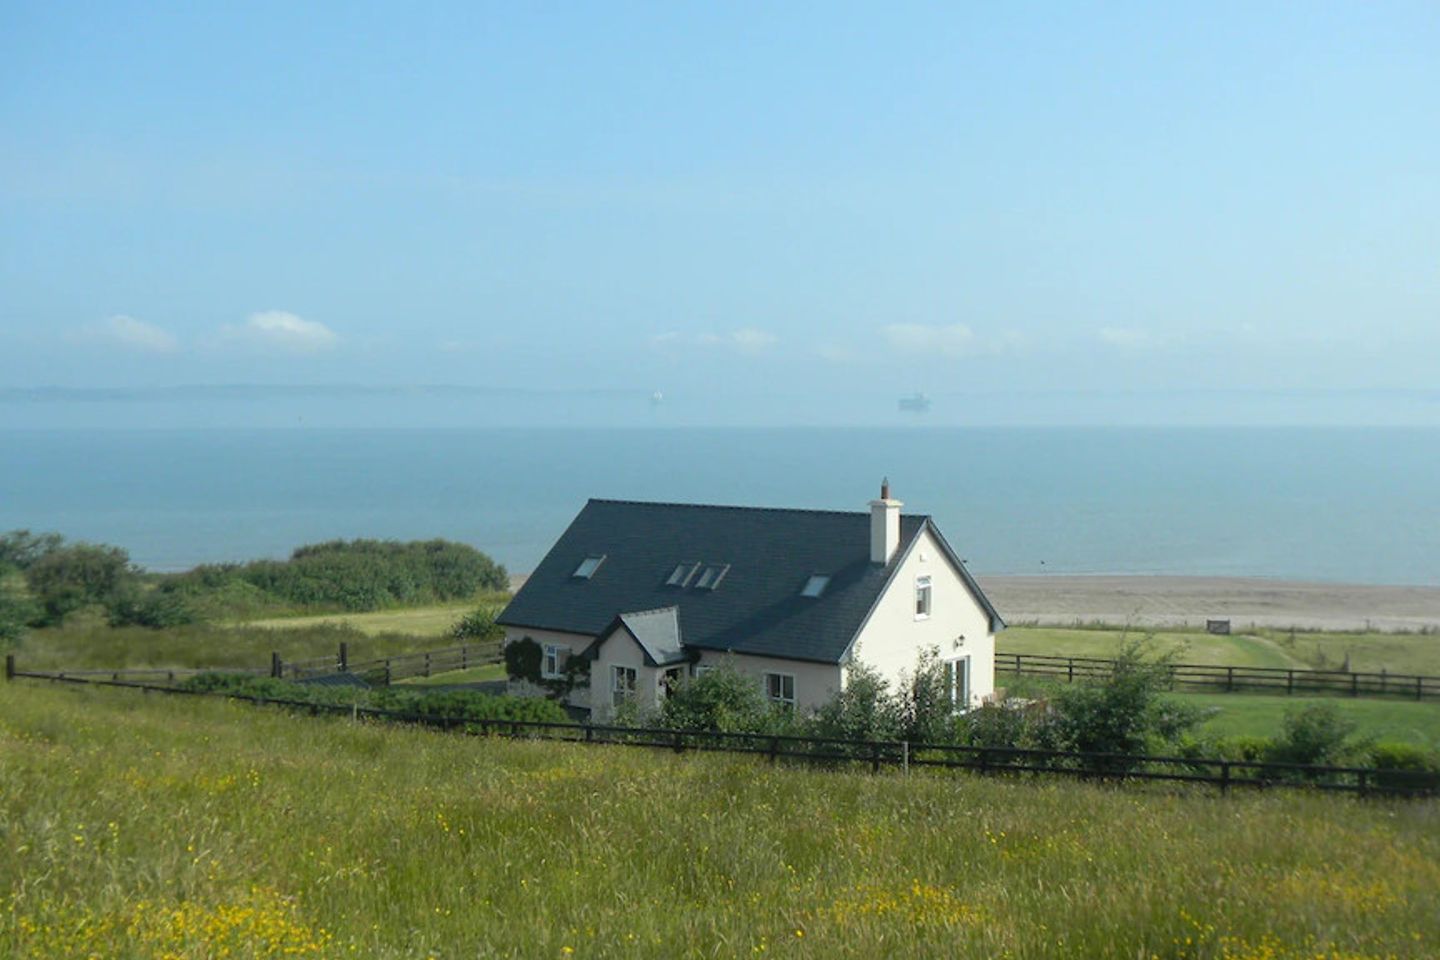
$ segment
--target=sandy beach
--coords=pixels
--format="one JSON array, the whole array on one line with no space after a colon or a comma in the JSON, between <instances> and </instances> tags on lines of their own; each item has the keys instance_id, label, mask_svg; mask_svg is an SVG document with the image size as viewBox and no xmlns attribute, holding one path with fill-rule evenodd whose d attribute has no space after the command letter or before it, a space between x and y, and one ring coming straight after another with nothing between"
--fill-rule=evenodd
<instances>
[{"instance_id":1,"label":"sandy beach","mask_svg":"<svg viewBox=\"0 0 1440 960\"><path fill-rule=\"evenodd\" d=\"M1365 585L1301 582L1253 578L1149 576L1054 576L993 576L976 578L1009 623L1036 622L1051 624L1097 621L1141 626L1202 625L1207 618L1230 619L1235 629L1244 626L1293 627L1332 630L1418 630L1425 627L1440 627L1440 587Z\"/></svg>"}]
</instances>

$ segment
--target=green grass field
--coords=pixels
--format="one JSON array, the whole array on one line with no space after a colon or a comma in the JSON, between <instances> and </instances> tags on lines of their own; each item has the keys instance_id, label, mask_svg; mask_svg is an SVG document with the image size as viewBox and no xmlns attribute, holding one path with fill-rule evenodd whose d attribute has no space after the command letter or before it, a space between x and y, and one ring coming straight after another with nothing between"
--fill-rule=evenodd
<instances>
[{"instance_id":1,"label":"green grass field","mask_svg":"<svg viewBox=\"0 0 1440 960\"><path fill-rule=\"evenodd\" d=\"M1183 702L1215 710L1216 714L1202 725L1201 732L1221 736L1237 734L1272 736L1280 731L1285 711L1314 703L1329 704L1356 725L1355 737L1409 743L1440 752L1440 703L1377 699L1352 699L1333 697L1295 697L1220 693L1214 694L1186 693L1173 695Z\"/></svg>"},{"instance_id":2,"label":"green grass field","mask_svg":"<svg viewBox=\"0 0 1440 960\"><path fill-rule=\"evenodd\" d=\"M479 739L335 719L316 719L217 700L147 697L127 691L56 688L15 682L0 697L0 955L20 957L750 957L1169 958L1430 957L1440 927L1440 804L1368 801L1281 791L1219 797L1205 791L808 770L739 757Z\"/></svg>"},{"instance_id":3,"label":"green grass field","mask_svg":"<svg viewBox=\"0 0 1440 960\"><path fill-rule=\"evenodd\" d=\"M1070 628L1017 626L1008 628L997 637L997 648L1008 652L1065 656L1112 657L1126 637L1153 636L1156 652L1177 651L1180 661L1188 663L1305 669L1339 669L1348 656L1352 671L1440 675L1440 636L1433 634L1360 633L1295 633L1267 630L1219 637L1196 630L1132 630L1092 627Z\"/></svg>"},{"instance_id":4,"label":"green grass field","mask_svg":"<svg viewBox=\"0 0 1440 960\"><path fill-rule=\"evenodd\" d=\"M347 625L362 633L369 635L400 633L433 638L444 638L459 620L482 605L491 606L497 614L508 598L487 596L463 602L362 613L342 613L261 619L247 622L249 626L279 629L295 629L320 625Z\"/></svg>"},{"instance_id":5,"label":"green grass field","mask_svg":"<svg viewBox=\"0 0 1440 960\"><path fill-rule=\"evenodd\" d=\"M397 685L408 686L438 686L498 681L506 679L505 666L501 662L462 670L458 670L435 674L430 677L417 677L399 681Z\"/></svg>"}]
</instances>

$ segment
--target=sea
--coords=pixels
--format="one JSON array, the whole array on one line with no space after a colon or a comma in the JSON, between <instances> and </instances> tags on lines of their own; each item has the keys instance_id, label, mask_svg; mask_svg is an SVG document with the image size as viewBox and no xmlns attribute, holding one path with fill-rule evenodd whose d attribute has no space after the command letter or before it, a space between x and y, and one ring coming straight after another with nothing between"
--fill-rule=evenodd
<instances>
[{"instance_id":1,"label":"sea","mask_svg":"<svg viewBox=\"0 0 1440 960\"><path fill-rule=\"evenodd\" d=\"M930 514L976 574L1138 574L1244 576L1359 583L1440 585L1440 430L1429 428L676 428L556 429L17 429L0 432L0 530L24 528L124 546L137 564L167 572L202 563L285 556L298 545L335 538L448 538L476 545L519 573L532 569L589 497L862 511L887 477L905 512Z\"/></svg>"}]
</instances>

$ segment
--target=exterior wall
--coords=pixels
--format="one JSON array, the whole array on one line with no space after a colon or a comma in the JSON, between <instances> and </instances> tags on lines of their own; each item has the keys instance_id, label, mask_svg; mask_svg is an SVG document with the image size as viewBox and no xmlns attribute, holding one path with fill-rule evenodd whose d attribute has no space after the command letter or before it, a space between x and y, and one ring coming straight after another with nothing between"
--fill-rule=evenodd
<instances>
[{"instance_id":1,"label":"exterior wall","mask_svg":"<svg viewBox=\"0 0 1440 960\"><path fill-rule=\"evenodd\" d=\"M600 723L613 715L611 668L616 665L634 668L637 674L636 701L642 710L654 709L660 703L660 685L663 669L647 666L642 648L623 626L600 647L597 658L592 665L589 703L592 721Z\"/></svg>"},{"instance_id":2,"label":"exterior wall","mask_svg":"<svg viewBox=\"0 0 1440 960\"><path fill-rule=\"evenodd\" d=\"M817 708L828 700L843 687L844 673L840 665L762 657L705 650L695 667L715 666L730 662L738 671L755 676L757 684L763 683L763 674L768 673L790 674L795 677L796 710L805 713Z\"/></svg>"},{"instance_id":3,"label":"exterior wall","mask_svg":"<svg viewBox=\"0 0 1440 960\"><path fill-rule=\"evenodd\" d=\"M528 637L543 647L550 644L559 645L571 655L578 655L588 647L594 638L586 635L546 630L505 626L504 645ZM568 702L574 706L583 707L590 707L590 691L584 688L574 690ZM533 690L528 683L524 686Z\"/></svg>"},{"instance_id":4,"label":"exterior wall","mask_svg":"<svg viewBox=\"0 0 1440 960\"><path fill-rule=\"evenodd\" d=\"M914 671L920 651L929 646L937 647L941 659L970 658L970 701L973 706L994 693L994 639L986 612L975 600L933 536L927 529L898 569L886 592L882 595L851 652L851 659L875 668L894 687L903 675ZM927 619L915 619L915 588L917 577L931 576L931 614Z\"/></svg>"}]
</instances>

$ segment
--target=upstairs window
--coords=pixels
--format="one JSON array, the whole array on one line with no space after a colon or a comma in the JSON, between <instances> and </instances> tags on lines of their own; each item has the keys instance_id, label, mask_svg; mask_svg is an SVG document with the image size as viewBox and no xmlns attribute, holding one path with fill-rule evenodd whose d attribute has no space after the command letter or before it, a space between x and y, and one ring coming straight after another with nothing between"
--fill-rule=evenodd
<instances>
[{"instance_id":1,"label":"upstairs window","mask_svg":"<svg viewBox=\"0 0 1440 960\"><path fill-rule=\"evenodd\" d=\"M829 583L831 578L825 575L812 575L807 581L801 592L801 596L809 598L818 598L823 594Z\"/></svg>"},{"instance_id":2,"label":"upstairs window","mask_svg":"<svg viewBox=\"0 0 1440 960\"><path fill-rule=\"evenodd\" d=\"M590 579L605 559L605 555L586 557L575 570L571 577L582 579Z\"/></svg>"},{"instance_id":3,"label":"upstairs window","mask_svg":"<svg viewBox=\"0 0 1440 960\"><path fill-rule=\"evenodd\" d=\"M666 586L685 587L701 564L688 562L676 565L666 582Z\"/></svg>"},{"instance_id":4,"label":"upstairs window","mask_svg":"<svg viewBox=\"0 0 1440 960\"><path fill-rule=\"evenodd\" d=\"M930 576L917 577L915 584L915 619L919 620L928 618L931 614L932 600L932 585Z\"/></svg>"},{"instance_id":5,"label":"upstairs window","mask_svg":"<svg viewBox=\"0 0 1440 960\"><path fill-rule=\"evenodd\" d=\"M696 588L714 590L728 571L730 565L708 565L704 570L696 584Z\"/></svg>"}]
</instances>

